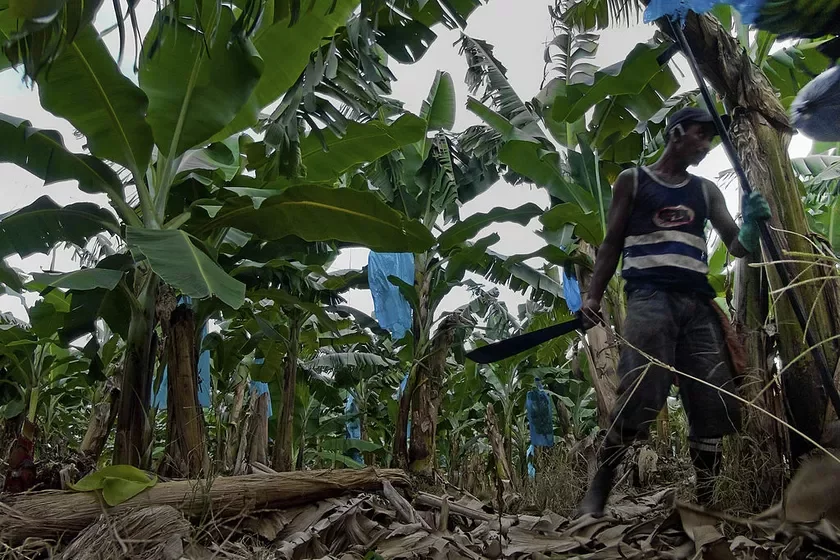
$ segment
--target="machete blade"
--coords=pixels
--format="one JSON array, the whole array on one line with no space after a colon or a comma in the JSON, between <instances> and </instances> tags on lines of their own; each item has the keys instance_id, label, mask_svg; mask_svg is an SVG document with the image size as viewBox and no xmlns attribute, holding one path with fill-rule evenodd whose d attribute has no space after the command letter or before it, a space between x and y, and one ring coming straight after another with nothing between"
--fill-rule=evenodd
<instances>
[{"instance_id":1,"label":"machete blade","mask_svg":"<svg viewBox=\"0 0 840 560\"><path fill-rule=\"evenodd\" d=\"M485 364L500 361L575 330L584 328L580 317L572 320L510 338L472 350L466 356L477 363Z\"/></svg>"}]
</instances>

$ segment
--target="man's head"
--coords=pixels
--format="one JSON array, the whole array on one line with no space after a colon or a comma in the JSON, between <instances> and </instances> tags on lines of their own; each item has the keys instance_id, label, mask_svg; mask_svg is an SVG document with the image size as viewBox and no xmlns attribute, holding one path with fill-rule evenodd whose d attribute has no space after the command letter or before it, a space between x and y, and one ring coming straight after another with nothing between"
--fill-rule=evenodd
<instances>
[{"instance_id":1,"label":"man's head","mask_svg":"<svg viewBox=\"0 0 840 560\"><path fill-rule=\"evenodd\" d=\"M684 162L686 166L699 164L706 156L710 149L712 140L718 133L714 123L712 115L703 109L692 107L679 110L669 119L666 130L666 136L669 150L674 158ZM725 126L729 125L729 116L721 116Z\"/></svg>"}]
</instances>

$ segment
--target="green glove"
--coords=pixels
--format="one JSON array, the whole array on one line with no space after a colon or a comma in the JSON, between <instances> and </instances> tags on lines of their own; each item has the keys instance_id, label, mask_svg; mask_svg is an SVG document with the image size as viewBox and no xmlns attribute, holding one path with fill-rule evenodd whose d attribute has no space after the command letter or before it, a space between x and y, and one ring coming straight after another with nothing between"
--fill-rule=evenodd
<instances>
[{"instance_id":1,"label":"green glove","mask_svg":"<svg viewBox=\"0 0 840 560\"><path fill-rule=\"evenodd\" d=\"M742 208L743 224L738 235L738 240L741 245L750 252L754 253L758 251L760 247L760 231L759 227L760 223L765 221L770 218L771 214L769 205L764 197L759 192L753 192L743 197L742 202Z\"/></svg>"}]
</instances>

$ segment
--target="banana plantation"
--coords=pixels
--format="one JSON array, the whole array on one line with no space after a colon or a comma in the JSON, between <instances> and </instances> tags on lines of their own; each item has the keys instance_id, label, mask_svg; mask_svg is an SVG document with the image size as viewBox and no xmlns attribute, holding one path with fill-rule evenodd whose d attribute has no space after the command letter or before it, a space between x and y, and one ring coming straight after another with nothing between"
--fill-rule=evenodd
<instances>
[{"instance_id":1,"label":"banana plantation","mask_svg":"<svg viewBox=\"0 0 840 560\"><path fill-rule=\"evenodd\" d=\"M74 138L44 127L6 102L0 109L0 169L24 172L39 194L21 205L3 182L0 224L0 558L827 558L839 553L840 421L830 402L840 377L840 142L817 140L793 157L791 107L808 83L833 67L831 28L807 37L749 25L737 1L686 14L681 29L663 17L642 25L658 0L546 0L539 30L509 29L509 33L545 33L545 72L539 90L516 88L492 36L474 36L471 18L515 3L491 0L0 0L0 71L24 83L42 110L70 124ZM714 111L732 116L728 137L738 157L713 182L736 193L739 169L770 206L769 234L781 257L767 249L736 260L718 234L708 228L708 277L731 338L742 415L738 433L726 437L714 508L695 505L686 415L675 387L655 422L624 458L605 517L574 515L592 478L619 393L619 355L625 343L628 296L620 273L609 277L598 322L484 364L467 357L473 350L574 320L594 281L596 257L607 236L614 185L623 172L654 164L666 152L668 120L681 109L706 106L689 61L712 92ZM394 95L395 69L419 64L437 42L455 33L463 75L437 70L415 112ZM541 241L536 251L502 254L497 246L510 226L532 229ZM599 64L610 32L631 27L643 31L612 65ZM513 201L496 194L503 183L524 194ZM495 201L487 211L466 211L475 200ZM29 266L34 254L53 262L49 267ZM344 269L348 252L366 257ZM741 222L736 197L728 209Z\"/></svg>"}]
</instances>

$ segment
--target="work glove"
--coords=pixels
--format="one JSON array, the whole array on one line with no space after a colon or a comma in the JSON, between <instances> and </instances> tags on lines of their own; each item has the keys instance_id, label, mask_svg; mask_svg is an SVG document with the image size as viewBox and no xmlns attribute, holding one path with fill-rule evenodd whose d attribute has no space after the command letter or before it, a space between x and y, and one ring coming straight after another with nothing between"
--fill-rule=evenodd
<instances>
[{"instance_id":1,"label":"work glove","mask_svg":"<svg viewBox=\"0 0 840 560\"><path fill-rule=\"evenodd\" d=\"M743 224L738 235L738 240L741 245L750 252L754 253L758 251L760 247L760 224L770 218L771 214L769 205L764 197L759 192L753 192L744 196L742 200L742 210Z\"/></svg>"}]
</instances>

